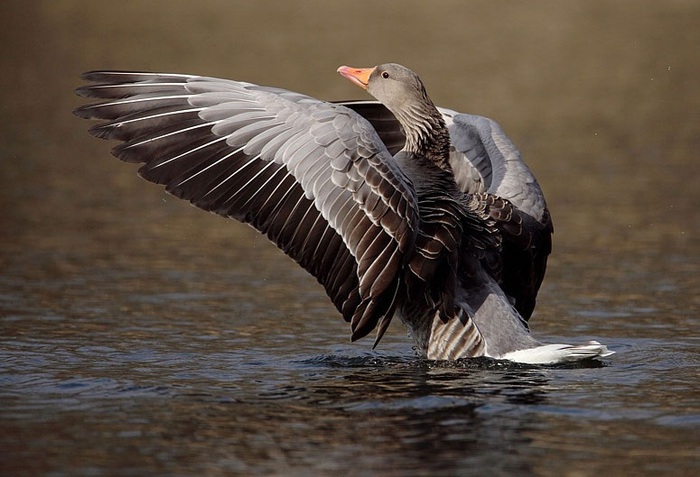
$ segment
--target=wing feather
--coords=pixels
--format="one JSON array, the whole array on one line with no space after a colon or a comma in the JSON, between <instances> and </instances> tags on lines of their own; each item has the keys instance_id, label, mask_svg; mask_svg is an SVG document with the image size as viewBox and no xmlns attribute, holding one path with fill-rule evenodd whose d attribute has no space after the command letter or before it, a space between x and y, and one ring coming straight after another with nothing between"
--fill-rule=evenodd
<instances>
[{"instance_id":1,"label":"wing feather","mask_svg":"<svg viewBox=\"0 0 700 477\"><path fill-rule=\"evenodd\" d=\"M411 186L372 127L352 110L288 91L233 81L185 75L120 72L94 72L83 75L87 81L99 83L77 89L79 95L105 100L100 103L86 105L76 110L77 116L107 121L90 129L94 136L122 141L112 152L123 161L143 163L139 172L146 180L165 185L167 190L201 208L251 224L319 280L344 318L352 323L353 339L364 336L380 323L381 336L393 314L406 257L415 242L419 224L417 200Z\"/></svg>"}]
</instances>

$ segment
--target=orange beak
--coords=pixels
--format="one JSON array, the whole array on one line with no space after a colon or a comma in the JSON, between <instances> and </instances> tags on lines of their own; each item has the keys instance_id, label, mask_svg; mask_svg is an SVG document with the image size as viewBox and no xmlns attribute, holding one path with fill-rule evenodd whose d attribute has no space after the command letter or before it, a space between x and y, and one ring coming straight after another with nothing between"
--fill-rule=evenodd
<instances>
[{"instance_id":1,"label":"orange beak","mask_svg":"<svg viewBox=\"0 0 700 477\"><path fill-rule=\"evenodd\" d=\"M368 84L370 76L375 69L375 67L369 68L355 68L346 66L342 66L338 68L337 72L347 78L351 81L364 89L367 89Z\"/></svg>"}]
</instances>

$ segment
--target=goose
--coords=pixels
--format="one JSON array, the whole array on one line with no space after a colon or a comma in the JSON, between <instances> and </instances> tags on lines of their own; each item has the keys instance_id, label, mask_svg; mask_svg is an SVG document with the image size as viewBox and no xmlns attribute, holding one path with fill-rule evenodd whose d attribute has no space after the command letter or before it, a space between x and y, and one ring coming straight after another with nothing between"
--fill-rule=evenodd
<instances>
[{"instance_id":1,"label":"goose","mask_svg":"<svg viewBox=\"0 0 700 477\"><path fill-rule=\"evenodd\" d=\"M405 324L420 356L433 361L485 357L535 364L549 364L606 357L614 353L595 340L581 345L542 344L533 338L528 327L551 249L552 221L539 183L501 127L490 119L435 107L418 75L402 65L390 63L368 68L341 67L336 71L375 98L369 101L328 102L283 89L211 77L143 72L93 71L81 75L88 84L77 89L77 95L98 100L75 109L76 116L101 121L89 130L95 137L120 141L111 154L126 162L141 163L138 175L199 208L251 225L316 278L351 329L352 342L376 331L375 348L395 315Z\"/></svg>"}]
</instances>

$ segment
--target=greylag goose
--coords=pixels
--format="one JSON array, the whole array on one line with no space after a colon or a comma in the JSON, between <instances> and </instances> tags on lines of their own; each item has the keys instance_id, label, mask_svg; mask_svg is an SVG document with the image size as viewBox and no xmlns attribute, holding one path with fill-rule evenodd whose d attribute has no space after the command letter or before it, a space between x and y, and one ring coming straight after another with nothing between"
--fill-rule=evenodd
<instances>
[{"instance_id":1,"label":"greylag goose","mask_svg":"<svg viewBox=\"0 0 700 477\"><path fill-rule=\"evenodd\" d=\"M430 360L447 360L482 356L528 363L554 363L602 357L613 353L595 340L582 345L542 345L531 336L527 322L533 310L551 247L552 224L539 184L499 126L487 118L462 114L434 106L417 74L395 63L369 68L340 67L337 72L363 88L378 101L330 103L290 91L243 82L191 75L101 71L85 73L82 77L93 84L78 88L77 94L103 101L77 108L76 116L103 121L89 130L96 137L121 141L111 152L122 161L140 163L139 175L198 207L251 225L314 276L321 284L344 319L351 324L353 342L376 330L375 347L396 314L406 325L419 353Z\"/></svg>"}]
</instances>

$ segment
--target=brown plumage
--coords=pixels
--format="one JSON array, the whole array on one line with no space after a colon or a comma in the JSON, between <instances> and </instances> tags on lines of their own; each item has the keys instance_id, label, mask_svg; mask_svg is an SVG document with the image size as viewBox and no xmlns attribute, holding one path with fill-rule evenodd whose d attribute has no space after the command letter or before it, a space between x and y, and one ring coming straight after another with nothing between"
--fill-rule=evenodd
<instances>
[{"instance_id":1,"label":"brown plumage","mask_svg":"<svg viewBox=\"0 0 700 477\"><path fill-rule=\"evenodd\" d=\"M538 184L495 122L434 107L419 77L401 65L388 64L369 69L339 68L339 72L374 95L378 102L328 103L293 92L234 81L188 75L123 72L90 72L83 77L94 84L76 90L80 95L104 100L76 109L77 116L104 121L90 130L94 136L122 141L112 153L124 161L142 163L139 175L203 209L250 224L318 279L345 320L351 323L353 341L377 330L377 343L396 313L409 328L421 354L435 360L484 355L502 357L514 351L539 347L526 328L551 250L551 222ZM504 160L504 154L516 154L515 160Z\"/></svg>"}]
</instances>

